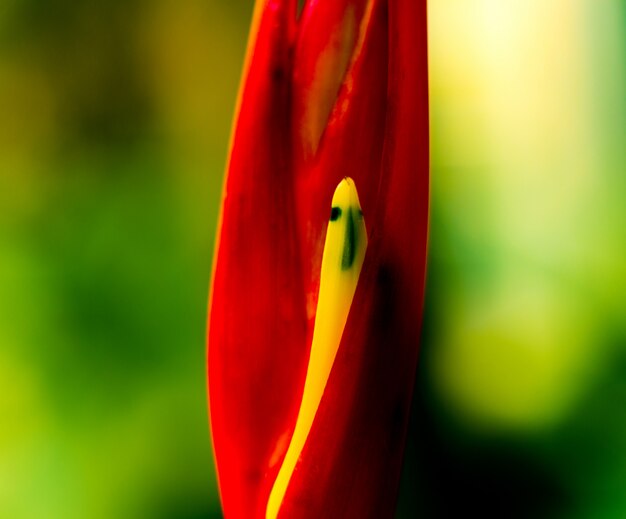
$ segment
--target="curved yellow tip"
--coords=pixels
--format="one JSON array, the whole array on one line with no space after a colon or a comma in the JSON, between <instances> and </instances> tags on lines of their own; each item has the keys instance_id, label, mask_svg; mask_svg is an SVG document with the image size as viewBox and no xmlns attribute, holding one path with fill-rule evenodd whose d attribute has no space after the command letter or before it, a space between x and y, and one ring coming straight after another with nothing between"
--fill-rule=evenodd
<instances>
[{"instance_id":1,"label":"curved yellow tip","mask_svg":"<svg viewBox=\"0 0 626 519\"><path fill-rule=\"evenodd\" d=\"M323 253L318 302L309 362L300 409L289 447L269 497L266 512L266 519L276 519L289 483L311 428L333 365L356 289L364 258L367 245L367 233L355 184L353 180L347 177L338 184L334 194Z\"/></svg>"}]
</instances>

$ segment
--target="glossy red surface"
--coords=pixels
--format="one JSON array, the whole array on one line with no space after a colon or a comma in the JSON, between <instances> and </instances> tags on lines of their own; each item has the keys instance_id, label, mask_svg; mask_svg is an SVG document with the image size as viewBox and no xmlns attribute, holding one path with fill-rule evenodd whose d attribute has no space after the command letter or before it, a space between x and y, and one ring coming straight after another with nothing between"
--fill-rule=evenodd
<instances>
[{"instance_id":1,"label":"glossy red surface","mask_svg":"<svg viewBox=\"0 0 626 519\"><path fill-rule=\"evenodd\" d=\"M249 51L249 67L243 85L226 180L209 315L208 377L211 425L224 513L227 519L264 517L267 499L293 430L304 381L314 319L324 235L334 189L343 176L351 176L357 184L368 230L369 247L346 329L313 428L289 485L279 518L393 517L418 351L426 256L429 190L426 13L424 0L373 0L370 12L365 0L320 0L308 2L299 31L295 18L295 1L261 1L256 35ZM301 101L322 102L306 85L315 80L316 65L330 35L348 6L363 20L363 45L356 48L315 154L309 155L299 140L307 112Z\"/></svg>"}]
</instances>

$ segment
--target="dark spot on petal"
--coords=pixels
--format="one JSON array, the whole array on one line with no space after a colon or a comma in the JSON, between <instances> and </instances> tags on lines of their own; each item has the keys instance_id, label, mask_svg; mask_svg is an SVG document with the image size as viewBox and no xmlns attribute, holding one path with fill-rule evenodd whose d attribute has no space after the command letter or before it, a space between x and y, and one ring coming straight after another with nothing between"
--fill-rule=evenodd
<instances>
[{"instance_id":1,"label":"dark spot on petal","mask_svg":"<svg viewBox=\"0 0 626 519\"><path fill-rule=\"evenodd\" d=\"M346 231L341 266L343 271L351 268L355 259L357 247L357 232L355 218L355 211L353 208L349 208L347 212Z\"/></svg>"},{"instance_id":2,"label":"dark spot on petal","mask_svg":"<svg viewBox=\"0 0 626 519\"><path fill-rule=\"evenodd\" d=\"M331 211L330 220L330 221L334 221L338 220L341 216L342 213L341 208L337 207L332 207Z\"/></svg>"},{"instance_id":3,"label":"dark spot on petal","mask_svg":"<svg viewBox=\"0 0 626 519\"><path fill-rule=\"evenodd\" d=\"M273 81L277 83L282 81L285 76L285 72L282 67L278 66L274 68L273 68L271 72L271 76Z\"/></svg>"}]
</instances>

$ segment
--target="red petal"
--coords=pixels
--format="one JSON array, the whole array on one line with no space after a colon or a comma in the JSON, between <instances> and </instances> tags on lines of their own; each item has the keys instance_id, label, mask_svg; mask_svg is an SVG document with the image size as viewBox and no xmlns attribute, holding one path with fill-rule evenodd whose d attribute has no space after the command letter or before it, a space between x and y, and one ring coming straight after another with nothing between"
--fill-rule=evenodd
<instances>
[{"instance_id":1,"label":"red petal","mask_svg":"<svg viewBox=\"0 0 626 519\"><path fill-rule=\"evenodd\" d=\"M293 3L269 1L258 3L258 32L243 93L226 183L219 246L215 267L209 337L209 381L212 427L224 512L228 518L264 517L267 498L288 443L299 406L315 310L324 235L333 191L343 176L351 176L356 182L370 235L368 251L346 330L316 419L280 511L283 517L391 517L400 469L416 360L424 283L428 205L428 127L425 0L372 0L371 19L362 0L310 0L304 16L295 58L293 105L290 95L291 67L289 53L295 28ZM341 60L332 65L321 89L315 87L317 63L347 5L365 17L363 47L357 46L344 79ZM302 132L290 133L290 124L301 130L314 113L313 153L301 144ZM329 124L321 128L330 106ZM332 99L339 83L338 98Z\"/></svg>"},{"instance_id":2,"label":"red petal","mask_svg":"<svg viewBox=\"0 0 626 519\"><path fill-rule=\"evenodd\" d=\"M295 1L268 0L257 4L255 14L257 33L250 46L249 63L234 134L225 188L212 290L209 324L208 375L211 424L224 514L230 518L251 518L262 515L273 479L297 412L306 364L306 325L304 313L304 290L299 264L290 152L290 82L291 70L289 50L295 30Z\"/></svg>"}]
</instances>

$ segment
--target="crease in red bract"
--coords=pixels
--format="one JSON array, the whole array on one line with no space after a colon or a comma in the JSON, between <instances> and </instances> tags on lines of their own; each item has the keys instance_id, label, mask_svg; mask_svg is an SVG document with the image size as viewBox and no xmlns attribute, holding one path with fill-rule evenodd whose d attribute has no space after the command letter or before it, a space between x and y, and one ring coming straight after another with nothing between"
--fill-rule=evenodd
<instances>
[{"instance_id":1,"label":"crease in red bract","mask_svg":"<svg viewBox=\"0 0 626 519\"><path fill-rule=\"evenodd\" d=\"M308 4L300 21L295 49L293 80L293 89L294 151L306 158L312 158L317 152L320 139L327 125L328 119L336 102L339 90L344 82L346 73L351 63L362 32L361 26L369 0L323 0Z\"/></svg>"},{"instance_id":2,"label":"crease in red bract","mask_svg":"<svg viewBox=\"0 0 626 519\"><path fill-rule=\"evenodd\" d=\"M224 514L228 519L264 517L269 493L288 446L300 403L316 310L323 242L334 188L345 175L354 178L366 221L369 243L359 283L338 353L309 437L290 482L278 517L288 518L393 517L416 362L424 284L428 212L428 119L425 0L309 0L297 31L295 25L295 2L275 0L257 3L258 36L249 53L250 61L234 135L223 204L222 221L213 282L209 332L209 396L213 438ZM345 9L354 10L359 29L346 46L354 46L347 66L343 55L330 60L325 81L317 77L320 55L329 51L329 43L345 20ZM312 134L300 131L314 118ZM344 42L334 49L345 53ZM315 146L306 147L312 135Z\"/></svg>"},{"instance_id":3,"label":"crease in red bract","mask_svg":"<svg viewBox=\"0 0 626 519\"><path fill-rule=\"evenodd\" d=\"M256 6L257 37L250 47L249 68L241 95L224 191L220 230L213 277L208 339L208 378L211 425L223 510L227 517L253 518L264 508L274 472L279 470L280 436L289 433L298 410L298 392L303 383L306 366L306 323L304 313L304 289L298 255L298 231L296 227L290 147L290 48L295 30L295 4L272 0Z\"/></svg>"}]
</instances>

